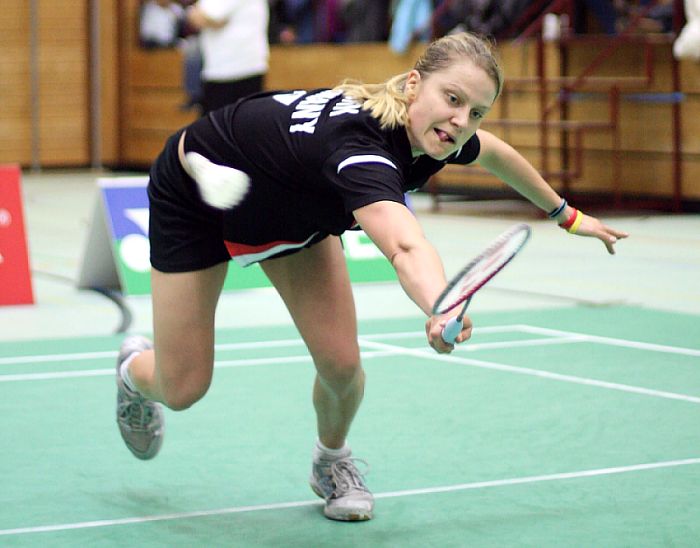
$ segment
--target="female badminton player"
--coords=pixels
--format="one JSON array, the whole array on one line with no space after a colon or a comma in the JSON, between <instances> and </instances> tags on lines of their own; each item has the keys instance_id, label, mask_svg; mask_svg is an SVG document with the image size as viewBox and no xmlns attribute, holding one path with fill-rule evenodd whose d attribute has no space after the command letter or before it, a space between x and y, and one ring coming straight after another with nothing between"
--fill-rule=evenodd
<instances>
[{"instance_id":1,"label":"female badminton player","mask_svg":"<svg viewBox=\"0 0 700 548\"><path fill-rule=\"evenodd\" d=\"M449 35L432 43L411 70L380 84L345 82L334 89L259 93L213 112L172 135L151 169L149 187L154 341L135 335L122 342L117 365L118 425L127 447L140 459L152 459L161 447L164 431L161 405L184 411L204 396L210 386L213 369L216 306L231 258L243 266L258 262L286 304L317 368L313 391L318 439L313 450L310 486L325 502L324 513L330 519L349 521L372 519L374 501L345 441L363 396L365 377L360 361L353 296L339 235L360 226L390 261L405 292L426 315L427 344L442 354L470 337L472 324L466 315L458 335L445 341L441 335L446 322L460 311L432 314L433 306L447 284L441 260L405 203L404 192L418 188L447 163L469 164L477 162L515 189L569 232L600 239L610 253L624 234L569 206L519 153L495 136L478 128L498 97L504 81L491 44L469 33Z\"/></svg>"}]
</instances>

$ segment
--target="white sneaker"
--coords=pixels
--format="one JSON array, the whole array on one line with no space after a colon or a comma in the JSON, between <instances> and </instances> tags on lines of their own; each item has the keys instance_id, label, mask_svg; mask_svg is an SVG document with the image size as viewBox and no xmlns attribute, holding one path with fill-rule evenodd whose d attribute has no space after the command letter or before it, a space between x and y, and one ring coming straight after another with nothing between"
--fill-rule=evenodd
<instances>
[{"instance_id":1,"label":"white sneaker","mask_svg":"<svg viewBox=\"0 0 700 548\"><path fill-rule=\"evenodd\" d=\"M324 513L329 519L345 521L362 521L372 519L373 515L374 497L365 485L363 476L355 466L355 462L360 462L367 466L366 462L361 459L354 459L349 456L336 460L314 459L310 481L310 486L315 493L326 501Z\"/></svg>"},{"instance_id":2,"label":"white sneaker","mask_svg":"<svg viewBox=\"0 0 700 548\"><path fill-rule=\"evenodd\" d=\"M150 340L140 336L131 336L124 340L120 348L117 364L117 421L121 435L128 449L138 458L142 460L152 459L159 451L163 441L164 427L164 421L161 406L157 403L146 399L139 394L129 389L121 378L120 371L121 364L131 355L135 352L140 352L154 347Z\"/></svg>"}]
</instances>

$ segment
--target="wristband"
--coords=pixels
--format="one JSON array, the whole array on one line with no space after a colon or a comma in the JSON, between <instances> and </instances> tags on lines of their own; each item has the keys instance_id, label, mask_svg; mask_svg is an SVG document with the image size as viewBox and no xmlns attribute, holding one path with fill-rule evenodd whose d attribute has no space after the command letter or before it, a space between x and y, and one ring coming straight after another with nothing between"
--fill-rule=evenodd
<instances>
[{"instance_id":1,"label":"wristband","mask_svg":"<svg viewBox=\"0 0 700 548\"><path fill-rule=\"evenodd\" d=\"M571 234L576 234L582 222L584 215L580 210L578 210L578 214L573 224L566 230Z\"/></svg>"},{"instance_id":2,"label":"wristband","mask_svg":"<svg viewBox=\"0 0 700 548\"><path fill-rule=\"evenodd\" d=\"M568 204L566 200L567 199L562 199L562 201L560 205L551 211L547 214L550 219L552 219L559 215L566 207Z\"/></svg>"},{"instance_id":3,"label":"wristband","mask_svg":"<svg viewBox=\"0 0 700 548\"><path fill-rule=\"evenodd\" d=\"M567 220L562 223L559 224L560 227L568 231L570 227L574 224L579 215L579 210L575 209L577 208L572 208L573 210L571 214Z\"/></svg>"}]
</instances>

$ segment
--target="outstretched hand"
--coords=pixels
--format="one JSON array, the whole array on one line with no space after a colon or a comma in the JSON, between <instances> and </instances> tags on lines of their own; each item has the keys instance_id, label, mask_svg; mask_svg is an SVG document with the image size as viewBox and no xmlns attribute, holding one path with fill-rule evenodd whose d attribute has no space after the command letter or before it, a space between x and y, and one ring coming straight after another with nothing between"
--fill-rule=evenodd
<instances>
[{"instance_id":1,"label":"outstretched hand","mask_svg":"<svg viewBox=\"0 0 700 548\"><path fill-rule=\"evenodd\" d=\"M614 229L602 223L598 218L581 213L583 216L581 223L576 232L577 235L597 238L603 242L607 249L608 253L615 254L614 246L619 239L627 238L630 235L626 232Z\"/></svg>"}]
</instances>

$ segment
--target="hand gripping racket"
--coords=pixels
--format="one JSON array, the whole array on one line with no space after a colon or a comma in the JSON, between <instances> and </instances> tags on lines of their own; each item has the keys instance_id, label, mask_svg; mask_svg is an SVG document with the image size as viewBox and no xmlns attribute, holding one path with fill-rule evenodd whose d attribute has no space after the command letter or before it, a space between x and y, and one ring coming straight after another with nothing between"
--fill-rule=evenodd
<instances>
[{"instance_id":1,"label":"hand gripping racket","mask_svg":"<svg viewBox=\"0 0 700 548\"><path fill-rule=\"evenodd\" d=\"M451 280L434 305L432 311L432 315L445 314L463 303L462 309L458 315L448 321L442 333L442 337L445 342L452 344L461 331L463 326L462 320L473 295L507 265L517 254L529 239L531 231L530 227L523 222L512 227L497 238L486 249L470 262Z\"/></svg>"}]
</instances>

